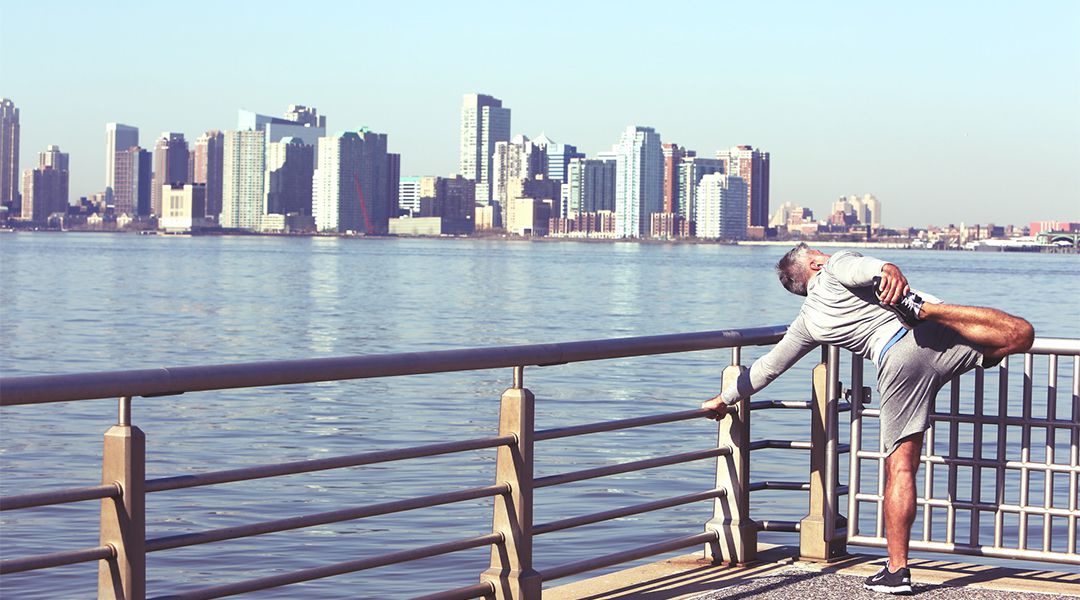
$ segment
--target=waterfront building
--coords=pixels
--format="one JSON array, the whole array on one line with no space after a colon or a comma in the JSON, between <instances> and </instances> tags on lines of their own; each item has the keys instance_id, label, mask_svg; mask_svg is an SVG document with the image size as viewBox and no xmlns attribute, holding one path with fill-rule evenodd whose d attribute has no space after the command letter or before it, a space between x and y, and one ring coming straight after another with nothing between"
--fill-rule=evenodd
<instances>
[{"instance_id":1,"label":"waterfront building","mask_svg":"<svg viewBox=\"0 0 1080 600\"><path fill-rule=\"evenodd\" d=\"M724 162L724 174L743 178L746 183L747 195L747 225L764 227L768 225L769 213L769 174L770 156L768 152L764 152L749 145L740 145L727 150L717 151L716 157Z\"/></svg>"},{"instance_id":2,"label":"waterfront building","mask_svg":"<svg viewBox=\"0 0 1080 600\"><path fill-rule=\"evenodd\" d=\"M623 133L619 143L612 149L616 156L616 198L615 202L616 224L616 233L618 237L638 238L647 235L652 213L662 212L663 192L663 159L660 136L652 127L630 126Z\"/></svg>"},{"instance_id":3,"label":"waterfront building","mask_svg":"<svg viewBox=\"0 0 1080 600\"><path fill-rule=\"evenodd\" d=\"M218 221L222 209L223 187L224 149L224 134L217 130L210 130L199 136L195 141L194 156L193 182L204 184L206 188L206 221Z\"/></svg>"},{"instance_id":4,"label":"waterfront building","mask_svg":"<svg viewBox=\"0 0 1080 600\"><path fill-rule=\"evenodd\" d=\"M398 153L391 153L387 152L387 172L384 180L386 192L385 208L387 223L384 233L389 233L388 224L389 220L396 218L399 214L400 197L399 196L399 182L401 178L401 155Z\"/></svg>"},{"instance_id":5,"label":"waterfront building","mask_svg":"<svg viewBox=\"0 0 1080 600\"><path fill-rule=\"evenodd\" d=\"M678 174L679 183L677 189L678 198L677 203L677 213L687 221L692 229L696 207L696 197L698 185L703 177L710 174L724 172L724 163L720 159L693 156L680 159Z\"/></svg>"},{"instance_id":6,"label":"waterfront building","mask_svg":"<svg viewBox=\"0 0 1080 600\"><path fill-rule=\"evenodd\" d=\"M265 189L264 215L312 215L312 186L314 169L313 165L314 147L297 138L287 137L277 142L270 143L267 148L264 189Z\"/></svg>"},{"instance_id":7,"label":"waterfront building","mask_svg":"<svg viewBox=\"0 0 1080 600\"><path fill-rule=\"evenodd\" d=\"M650 231L650 237L669 240L671 239L691 237L690 223L680 215L676 213L662 212L660 213L654 213L651 218Z\"/></svg>"},{"instance_id":8,"label":"waterfront building","mask_svg":"<svg viewBox=\"0 0 1080 600\"><path fill-rule=\"evenodd\" d=\"M783 202L777 209L770 219L768 227L785 227L800 226L805 223L813 221L813 212L809 209L791 202Z\"/></svg>"},{"instance_id":9,"label":"waterfront building","mask_svg":"<svg viewBox=\"0 0 1080 600\"><path fill-rule=\"evenodd\" d=\"M158 220L158 229L170 233L185 233L190 232L194 229L204 226L206 188L205 184L167 184L163 186L162 213Z\"/></svg>"},{"instance_id":10,"label":"waterfront building","mask_svg":"<svg viewBox=\"0 0 1080 600\"><path fill-rule=\"evenodd\" d=\"M422 177L420 181L421 208L420 217L438 217L442 219L443 234L469 234L475 230L476 200L477 183L460 175L453 177Z\"/></svg>"},{"instance_id":11,"label":"waterfront building","mask_svg":"<svg viewBox=\"0 0 1080 600\"><path fill-rule=\"evenodd\" d=\"M674 143L666 143L661 145L664 163L663 213L679 213L680 185L680 169L683 159L696 156L696 152L689 150Z\"/></svg>"},{"instance_id":12,"label":"waterfront building","mask_svg":"<svg viewBox=\"0 0 1080 600\"><path fill-rule=\"evenodd\" d=\"M519 197L511 200L511 220L507 226L507 231L516 235L542 237L548 235L552 204L550 200L544 200L536 198Z\"/></svg>"},{"instance_id":13,"label":"waterfront building","mask_svg":"<svg viewBox=\"0 0 1080 600\"><path fill-rule=\"evenodd\" d=\"M106 204L113 205L114 200L117 162L123 158L118 154L139 145L139 131L137 127L114 122L106 124L105 157L105 188Z\"/></svg>"},{"instance_id":14,"label":"waterfront building","mask_svg":"<svg viewBox=\"0 0 1080 600\"><path fill-rule=\"evenodd\" d=\"M60 169L56 167L57 161L53 160L48 165L40 164L36 169L27 169L24 173L21 209L20 216L22 220L43 223L56 213L66 214L69 204L68 199L69 173L67 169ZM41 160L44 162L44 152Z\"/></svg>"},{"instance_id":15,"label":"waterfront building","mask_svg":"<svg viewBox=\"0 0 1080 600\"><path fill-rule=\"evenodd\" d=\"M713 173L703 177L698 185L695 217L697 237L714 239L718 238L732 240L745 239L747 235L746 214L746 203L747 185L741 177L717 173Z\"/></svg>"},{"instance_id":16,"label":"waterfront building","mask_svg":"<svg viewBox=\"0 0 1080 600\"><path fill-rule=\"evenodd\" d=\"M501 222L506 223L510 209L509 203L515 196L510 192L511 182L531 179L536 176L545 174L548 159L542 150L523 135L517 135L510 142L502 141L496 142L492 160L492 203L498 208Z\"/></svg>"},{"instance_id":17,"label":"waterfront building","mask_svg":"<svg viewBox=\"0 0 1080 600\"><path fill-rule=\"evenodd\" d=\"M63 171L69 171L69 154L61 151L58 145L49 145L44 152L39 153L39 162L38 167L42 169L47 168L51 168Z\"/></svg>"},{"instance_id":18,"label":"waterfront building","mask_svg":"<svg viewBox=\"0 0 1080 600\"><path fill-rule=\"evenodd\" d=\"M125 215L129 217L148 216L151 211L152 159L150 151L134 146L116 152L114 164L112 202L115 216ZM108 192L106 192L106 202L108 202Z\"/></svg>"},{"instance_id":19,"label":"waterfront building","mask_svg":"<svg viewBox=\"0 0 1080 600\"><path fill-rule=\"evenodd\" d=\"M602 211L615 211L615 202L617 161L614 155L609 154L591 159L575 157L570 160L567 168L566 191L564 205L560 213L567 218L573 218L580 213Z\"/></svg>"},{"instance_id":20,"label":"waterfront building","mask_svg":"<svg viewBox=\"0 0 1080 600\"><path fill-rule=\"evenodd\" d=\"M533 140L533 144L541 150L546 156L546 165L543 173L550 179L566 182L568 177L567 171L570 160L577 158L585 158L584 153L578 152L577 146L556 143L543 133Z\"/></svg>"},{"instance_id":21,"label":"waterfront building","mask_svg":"<svg viewBox=\"0 0 1080 600\"><path fill-rule=\"evenodd\" d=\"M880 203L873 194L865 194L861 197L856 195L842 196L832 205L830 212L830 223L840 226L861 225L869 225L873 231L881 228L881 207Z\"/></svg>"},{"instance_id":22,"label":"waterfront building","mask_svg":"<svg viewBox=\"0 0 1080 600\"><path fill-rule=\"evenodd\" d=\"M415 216L419 215L420 209L420 183L421 177L415 176L399 177L398 192L398 205L399 211L410 216Z\"/></svg>"},{"instance_id":23,"label":"waterfront building","mask_svg":"<svg viewBox=\"0 0 1080 600\"><path fill-rule=\"evenodd\" d=\"M172 132L163 132L156 142L153 152L153 181L151 191L151 210L154 215L161 216L161 202L164 185L187 183L189 152L188 145L182 133Z\"/></svg>"},{"instance_id":24,"label":"waterfront building","mask_svg":"<svg viewBox=\"0 0 1080 600\"><path fill-rule=\"evenodd\" d=\"M220 215L220 223L222 227L259 231L265 196L265 132L260 130L225 131L223 143L223 164L222 207Z\"/></svg>"},{"instance_id":25,"label":"waterfront building","mask_svg":"<svg viewBox=\"0 0 1080 600\"><path fill-rule=\"evenodd\" d=\"M5 98L0 98L0 205L9 207L15 215L19 199L19 173L20 125L19 110L11 99Z\"/></svg>"},{"instance_id":26,"label":"waterfront building","mask_svg":"<svg viewBox=\"0 0 1080 600\"><path fill-rule=\"evenodd\" d=\"M358 131L342 132L319 139L318 166L315 171L313 185L313 204L315 221L319 231L345 233L388 234L389 215L397 210L390 205L394 200L390 193L391 184L389 179L390 163L387 153L387 136L362 129Z\"/></svg>"},{"instance_id":27,"label":"waterfront building","mask_svg":"<svg viewBox=\"0 0 1080 600\"><path fill-rule=\"evenodd\" d=\"M464 177L476 182L476 194L477 202L485 205L493 201L493 190L491 184L493 172L493 158L496 142L510 142L511 120L511 110L502 106L502 101L489 95L479 94L465 94L461 108L459 173Z\"/></svg>"}]
</instances>

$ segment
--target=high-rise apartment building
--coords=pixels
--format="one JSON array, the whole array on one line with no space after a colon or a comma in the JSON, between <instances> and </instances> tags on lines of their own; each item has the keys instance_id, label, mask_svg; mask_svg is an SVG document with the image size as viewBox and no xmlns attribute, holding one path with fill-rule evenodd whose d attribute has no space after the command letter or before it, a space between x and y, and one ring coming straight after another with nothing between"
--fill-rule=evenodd
<instances>
[{"instance_id":1,"label":"high-rise apartment building","mask_svg":"<svg viewBox=\"0 0 1080 600\"><path fill-rule=\"evenodd\" d=\"M499 208L501 221L505 223L509 209L510 194L509 189L510 182L514 180L526 180L545 173L547 166L547 156L540 148L523 135L518 135L508 142L502 141L496 142L492 160L492 177L491 181L492 195L491 202Z\"/></svg>"},{"instance_id":2,"label":"high-rise apartment building","mask_svg":"<svg viewBox=\"0 0 1080 600\"><path fill-rule=\"evenodd\" d=\"M437 217L442 219L441 233L450 234L467 234L475 231L476 182L460 175L451 178L441 177L420 177L420 185L421 207L419 217Z\"/></svg>"},{"instance_id":3,"label":"high-rise apartment building","mask_svg":"<svg viewBox=\"0 0 1080 600\"><path fill-rule=\"evenodd\" d=\"M397 209L390 206L391 201L389 173L391 160L387 154L387 136L362 129L324 137L319 140L318 165L314 173L313 192L313 214L318 230L343 233L386 234L389 229L389 215Z\"/></svg>"},{"instance_id":4,"label":"high-rise apartment building","mask_svg":"<svg viewBox=\"0 0 1080 600\"><path fill-rule=\"evenodd\" d=\"M578 152L577 146L556 143L544 134L542 134L533 140L533 144L546 154L547 159L544 173L549 179L567 182L567 170L570 160L574 158L585 158L584 153Z\"/></svg>"},{"instance_id":5,"label":"high-rise apartment building","mask_svg":"<svg viewBox=\"0 0 1080 600\"><path fill-rule=\"evenodd\" d=\"M502 101L491 96L480 94L465 94L461 110L460 147L460 160L459 171L461 175L476 182L476 199L479 204L487 205L493 201L493 190L491 184L493 173L493 158L496 142L510 142L511 120L510 109L502 107Z\"/></svg>"},{"instance_id":6,"label":"high-rise apartment building","mask_svg":"<svg viewBox=\"0 0 1080 600\"><path fill-rule=\"evenodd\" d=\"M326 120L324 116L318 116L316 109L305 107L301 105L292 105L284 118L265 115L244 110L240 110L238 114L238 130L257 130L264 131L267 145L278 142L287 137L297 138L317 149L313 162L317 160L318 146L318 140L326 135L325 124Z\"/></svg>"},{"instance_id":7,"label":"high-rise apartment building","mask_svg":"<svg viewBox=\"0 0 1080 600\"><path fill-rule=\"evenodd\" d=\"M663 213L680 213L679 205L680 195L680 166L685 158L697 156L695 152L673 143L666 143L661 145L664 161Z\"/></svg>"},{"instance_id":8,"label":"high-rise apartment building","mask_svg":"<svg viewBox=\"0 0 1080 600\"><path fill-rule=\"evenodd\" d=\"M114 214L118 216L123 215L130 217L150 215L151 209L152 160L150 152L137 146L133 146L116 152L114 164L112 202Z\"/></svg>"},{"instance_id":9,"label":"high-rise apartment building","mask_svg":"<svg viewBox=\"0 0 1080 600\"><path fill-rule=\"evenodd\" d=\"M651 127L631 126L624 131L620 140L612 149L617 158L616 173L616 236L635 238L647 235L652 214L663 211L663 158L660 135Z\"/></svg>"},{"instance_id":10,"label":"high-rise apartment building","mask_svg":"<svg viewBox=\"0 0 1080 600\"><path fill-rule=\"evenodd\" d=\"M21 219L37 222L44 222L54 213L66 213L69 203L69 155L62 152L57 145L49 145L45 152L39 153L39 163L36 169L28 169L24 172L21 210L20 215Z\"/></svg>"},{"instance_id":11,"label":"high-rise apartment building","mask_svg":"<svg viewBox=\"0 0 1080 600\"><path fill-rule=\"evenodd\" d=\"M730 175L743 178L747 185L747 225L767 227L769 217L769 174L770 156L768 152L764 152L749 145L740 145L727 150L718 151L715 157L725 162L724 173Z\"/></svg>"},{"instance_id":12,"label":"high-rise apartment building","mask_svg":"<svg viewBox=\"0 0 1080 600\"><path fill-rule=\"evenodd\" d=\"M270 143L267 148L265 179L265 191L266 197L264 214L297 215L311 216L312 212L312 192L314 147L297 138L287 137L277 142Z\"/></svg>"},{"instance_id":13,"label":"high-rise apartment building","mask_svg":"<svg viewBox=\"0 0 1080 600\"><path fill-rule=\"evenodd\" d=\"M695 156L682 158L678 166L677 213L689 222L693 223L696 207L696 197L699 181L706 175L717 173L723 173L724 165L722 160Z\"/></svg>"},{"instance_id":14,"label":"high-rise apartment building","mask_svg":"<svg viewBox=\"0 0 1080 600\"><path fill-rule=\"evenodd\" d=\"M199 136L195 141L194 156L193 182L204 184L206 188L206 220L211 221L217 221L222 209L223 187L223 180L224 134L216 130L210 130Z\"/></svg>"},{"instance_id":15,"label":"high-rise apartment building","mask_svg":"<svg viewBox=\"0 0 1080 600\"><path fill-rule=\"evenodd\" d=\"M115 185L117 162L123 158L118 153L126 151L131 148L139 145L139 131L137 127L127 125L119 123L106 123L105 153L105 186L104 191L107 204L114 205Z\"/></svg>"},{"instance_id":16,"label":"high-rise apartment building","mask_svg":"<svg viewBox=\"0 0 1080 600\"><path fill-rule=\"evenodd\" d=\"M19 175L20 129L19 110L11 99L5 98L0 98L0 205L6 206L13 211L17 208L19 196Z\"/></svg>"},{"instance_id":17,"label":"high-rise apartment building","mask_svg":"<svg viewBox=\"0 0 1080 600\"><path fill-rule=\"evenodd\" d=\"M747 185L741 177L712 173L703 177L698 185L695 216L697 237L714 239L718 238L732 240L744 239L747 233L746 214L746 203Z\"/></svg>"},{"instance_id":18,"label":"high-rise apartment building","mask_svg":"<svg viewBox=\"0 0 1080 600\"><path fill-rule=\"evenodd\" d=\"M415 176L399 177L398 192L398 207L400 211L410 216L419 216L421 204L420 187L421 177Z\"/></svg>"},{"instance_id":19,"label":"high-rise apartment building","mask_svg":"<svg viewBox=\"0 0 1080 600\"><path fill-rule=\"evenodd\" d=\"M220 222L222 227L257 231L260 227L265 198L264 185L265 162L266 154L265 132L260 130L225 131L223 146L223 195Z\"/></svg>"},{"instance_id":20,"label":"high-rise apartment building","mask_svg":"<svg viewBox=\"0 0 1080 600\"><path fill-rule=\"evenodd\" d=\"M187 183L189 152L188 145L182 133L170 132L165 132L157 139L153 152L153 181L151 191L151 210L154 215L161 216L161 202L164 185Z\"/></svg>"},{"instance_id":21,"label":"high-rise apartment building","mask_svg":"<svg viewBox=\"0 0 1080 600\"><path fill-rule=\"evenodd\" d=\"M566 181L563 185L566 190L564 205L560 211L565 218L576 219L583 213L590 213L600 211L614 211L615 207L617 160L613 157L588 159L575 157L568 162Z\"/></svg>"}]
</instances>

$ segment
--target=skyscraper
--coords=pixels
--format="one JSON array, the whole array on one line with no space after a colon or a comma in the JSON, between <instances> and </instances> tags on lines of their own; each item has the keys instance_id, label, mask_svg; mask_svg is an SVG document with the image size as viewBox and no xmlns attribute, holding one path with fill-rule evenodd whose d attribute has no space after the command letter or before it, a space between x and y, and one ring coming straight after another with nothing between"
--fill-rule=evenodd
<instances>
[{"instance_id":1,"label":"skyscraper","mask_svg":"<svg viewBox=\"0 0 1080 600\"><path fill-rule=\"evenodd\" d=\"M509 207L510 196L507 188L512 180L526 180L545 173L547 165L547 158L545 153L524 135L517 135L510 142L502 141L496 142L492 158L491 186L492 192L491 202L499 208L501 224L505 224Z\"/></svg>"},{"instance_id":2,"label":"skyscraper","mask_svg":"<svg viewBox=\"0 0 1080 600\"><path fill-rule=\"evenodd\" d=\"M114 165L113 206L115 215L142 216L149 216L151 209L150 199L152 166L151 153L137 146L133 146L116 152Z\"/></svg>"},{"instance_id":3,"label":"skyscraper","mask_svg":"<svg viewBox=\"0 0 1080 600\"><path fill-rule=\"evenodd\" d=\"M217 222L222 209L223 187L223 155L224 136L220 131L210 130L197 138L195 143L194 158L193 181L206 185L206 219Z\"/></svg>"},{"instance_id":4,"label":"skyscraper","mask_svg":"<svg viewBox=\"0 0 1080 600\"><path fill-rule=\"evenodd\" d=\"M664 143L662 147L664 163L663 213L679 213L680 185L679 173L681 164L684 158L697 156L695 152L673 143Z\"/></svg>"},{"instance_id":5,"label":"skyscraper","mask_svg":"<svg viewBox=\"0 0 1080 600\"><path fill-rule=\"evenodd\" d=\"M19 110L9 98L1 98L0 103L0 205L7 206L10 210L15 210L19 195L19 139L20 133Z\"/></svg>"},{"instance_id":6,"label":"skyscraper","mask_svg":"<svg viewBox=\"0 0 1080 600\"><path fill-rule=\"evenodd\" d=\"M502 107L502 101L491 96L480 94L465 94L461 110L460 147L460 170L461 175L476 182L476 201L481 204L490 204L493 198L493 190L491 185L495 144L501 141L510 142L511 120L510 109Z\"/></svg>"},{"instance_id":7,"label":"skyscraper","mask_svg":"<svg viewBox=\"0 0 1080 600\"><path fill-rule=\"evenodd\" d=\"M746 238L746 203L747 185L741 177L712 173L703 177L698 185L695 216L697 237L706 238L719 238L733 240Z\"/></svg>"},{"instance_id":8,"label":"skyscraper","mask_svg":"<svg viewBox=\"0 0 1080 600\"><path fill-rule=\"evenodd\" d=\"M105 187L104 191L107 204L114 205L115 183L117 163L122 158L117 154L139 145L139 131L137 127L116 123L106 123L105 158Z\"/></svg>"},{"instance_id":9,"label":"skyscraper","mask_svg":"<svg viewBox=\"0 0 1080 600\"><path fill-rule=\"evenodd\" d=\"M544 173L549 179L567 182L567 168L571 159L576 158L585 158L584 153L579 153L576 146L565 144L560 144L542 134L533 140L533 144L546 154L546 168Z\"/></svg>"},{"instance_id":10,"label":"skyscraper","mask_svg":"<svg viewBox=\"0 0 1080 600\"><path fill-rule=\"evenodd\" d=\"M326 125L326 116L319 116L316 108L302 105L293 104L288 106L287 110L284 116L287 120L295 122L302 125L325 129Z\"/></svg>"},{"instance_id":11,"label":"skyscraper","mask_svg":"<svg viewBox=\"0 0 1080 600\"><path fill-rule=\"evenodd\" d=\"M63 171L69 171L69 153L62 153L58 145L49 145L44 152L39 153L39 169L51 168Z\"/></svg>"},{"instance_id":12,"label":"skyscraper","mask_svg":"<svg viewBox=\"0 0 1080 600\"><path fill-rule=\"evenodd\" d=\"M225 131L223 147L223 196L220 222L222 227L250 230L259 230L264 203L265 133L259 130Z\"/></svg>"},{"instance_id":13,"label":"skyscraper","mask_svg":"<svg viewBox=\"0 0 1080 600\"><path fill-rule=\"evenodd\" d=\"M616 235L620 237L641 237L647 234L652 214L663 211L663 158L660 135L651 127L631 126L624 131L620 140L612 150L617 156L616 177Z\"/></svg>"},{"instance_id":14,"label":"skyscraper","mask_svg":"<svg viewBox=\"0 0 1080 600\"><path fill-rule=\"evenodd\" d=\"M568 166L565 187L567 187L566 204L561 211L565 218L576 219L582 214L599 211L614 211L616 190L616 158L599 158L590 159L574 157L570 160Z\"/></svg>"},{"instance_id":15,"label":"skyscraper","mask_svg":"<svg viewBox=\"0 0 1080 600\"><path fill-rule=\"evenodd\" d=\"M693 156L683 158L678 166L677 213L688 221L694 221L696 212L696 199L698 184L705 175L716 173L723 173L724 165L723 160Z\"/></svg>"},{"instance_id":16,"label":"skyscraper","mask_svg":"<svg viewBox=\"0 0 1080 600\"><path fill-rule=\"evenodd\" d=\"M283 215L296 214L307 216L312 215L312 191L314 147L297 138L287 137L278 142L269 143L267 151L265 183L265 214L279 214Z\"/></svg>"},{"instance_id":17,"label":"skyscraper","mask_svg":"<svg viewBox=\"0 0 1080 600\"><path fill-rule=\"evenodd\" d=\"M741 177L747 182L747 226L758 226L767 227L769 218L769 176L770 156L768 152L763 152L748 145L740 145L727 150L718 151L715 156L725 163L724 174Z\"/></svg>"},{"instance_id":18,"label":"skyscraper","mask_svg":"<svg viewBox=\"0 0 1080 600\"><path fill-rule=\"evenodd\" d=\"M58 146L50 145L45 152L39 153L39 163L37 169L27 169L24 173L21 212L21 219L44 223L53 213L66 213L69 203L69 155L61 152Z\"/></svg>"},{"instance_id":19,"label":"skyscraper","mask_svg":"<svg viewBox=\"0 0 1080 600\"><path fill-rule=\"evenodd\" d=\"M347 233L384 234L388 232L389 215L397 210L390 207L389 182L390 160L387 155L387 136L362 129L324 137L319 140L318 162L313 181L313 213L318 231Z\"/></svg>"},{"instance_id":20,"label":"skyscraper","mask_svg":"<svg viewBox=\"0 0 1080 600\"><path fill-rule=\"evenodd\" d=\"M170 132L163 132L156 142L153 152L153 179L151 194L152 214L161 216L161 203L164 185L187 183L189 152L188 145L182 133Z\"/></svg>"}]
</instances>

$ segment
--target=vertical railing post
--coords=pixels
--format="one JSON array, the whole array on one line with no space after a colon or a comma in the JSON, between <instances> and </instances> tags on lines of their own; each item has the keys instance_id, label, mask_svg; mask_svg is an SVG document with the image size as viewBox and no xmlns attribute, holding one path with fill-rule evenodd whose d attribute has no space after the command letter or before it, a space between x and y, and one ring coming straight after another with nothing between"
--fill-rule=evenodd
<instances>
[{"instance_id":1,"label":"vertical railing post","mask_svg":"<svg viewBox=\"0 0 1080 600\"><path fill-rule=\"evenodd\" d=\"M726 495L714 499L714 515L706 525L706 530L716 531L718 538L717 544L706 545L705 556L715 562L726 562L736 564L746 564L756 559L758 525L749 518L749 490L750 454L749 450L750 408L749 398L742 398L719 424L718 446L731 448L730 454L718 456L716 466L716 488L724 490ZM732 362L723 372L721 390L733 385L744 369L740 365L739 348L734 348Z\"/></svg>"},{"instance_id":2,"label":"vertical railing post","mask_svg":"<svg viewBox=\"0 0 1080 600\"><path fill-rule=\"evenodd\" d=\"M115 548L115 559L99 561L98 599L144 600L145 593L145 436L139 428L131 425L131 397L122 397L119 402L119 417L116 425L108 429L104 436L102 483L118 485L120 497L102 499L100 523L100 543Z\"/></svg>"},{"instance_id":3,"label":"vertical railing post","mask_svg":"<svg viewBox=\"0 0 1080 600\"><path fill-rule=\"evenodd\" d=\"M496 482L509 484L510 493L495 497L493 524L493 531L503 535L504 541L492 547L490 568L481 575L481 580L489 582L494 586L496 599L539 600L541 596L541 575L533 569L532 556L534 397L523 385L523 367L515 367L513 387L505 391L501 398L499 436L512 435L516 438L516 444L499 447L497 455Z\"/></svg>"},{"instance_id":4,"label":"vertical railing post","mask_svg":"<svg viewBox=\"0 0 1080 600\"><path fill-rule=\"evenodd\" d=\"M839 394L839 348L834 346L822 347L822 361L813 369L813 398L811 404L811 444L809 513L800 523L800 555L803 560L828 561L846 554L846 538L837 534L837 519L838 413L837 401Z\"/></svg>"}]
</instances>

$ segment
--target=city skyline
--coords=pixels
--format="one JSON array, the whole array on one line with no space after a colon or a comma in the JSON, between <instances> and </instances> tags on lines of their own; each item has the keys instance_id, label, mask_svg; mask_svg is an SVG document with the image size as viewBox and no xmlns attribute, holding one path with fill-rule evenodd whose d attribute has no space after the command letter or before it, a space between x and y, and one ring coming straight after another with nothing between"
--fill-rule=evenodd
<instances>
[{"instance_id":1,"label":"city skyline","mask_svg":"<svg viewBox=\"0 0 1080 600\"><path fill-rule=\"evenodd\" d=\"M547 135L590 156L607 149L627 125L653 127L665 140L705 155L743 143L767 149L774 157L771 204L790 202L824 212L840 195L871 192L889 205L888 227L967 221L1014 223L1075 216L1080 187L1080 82L1066 75L1080 71L1080 42L1070 31L1080 18L1080 4L1047 1L1025 8L1005 4L880 7L843 2L824 9L785 2L766 12L733 5L698 5L684 8L701 18L690 19L650 12L640 4L610 15L600 7L559 4L537 15L520 6L477 8L477 22L435 3L422 23L406 7L321 6L326 21L347 21L362 14L372 25L364 34L286 59L241 45L224 35L247 5L221 6L195 2L193 9L217 45L181 44L163 53L154 47L151 23L164 9L152 6L108 7L66 6L64 19L43 19L38 6L12 6L2 32L14 50L4 62L5 86L0 95L13 99L21 112L21 171L50 143L72 155L72 198L102 191L103 124L116 121L140 128L147 148L157 132L176 131L192 141L208 129L232 130L237 108L278 113L280 107L301 102L329 116L330 132L369 126L392 136L405 175L451 175L459 170L460 97L473 91L493 95L514 109L512 134ZM106 49L74 42L81 30L105 25L132 28L134 48L128 72L101 71ZM542 55L558 67L552 75L523 66L522 58L498 49L518 35L559 32L568 47ZM658 40L677 40L681 54L718 65L715 70L686 67L655 45L634 43L627 28L644 23ZM199 65L184 82L133 75L150 63L154 73L175 73ZM994 179L993 174L1034 173L1020 190ZM266 40L284 32L286 25L267 20L259 24ZM262 77L237 76L237 63ZM627 43L623 57L605 51ZM464 55L484 57L465 66Z\"/></svg>"}]
</instances>

